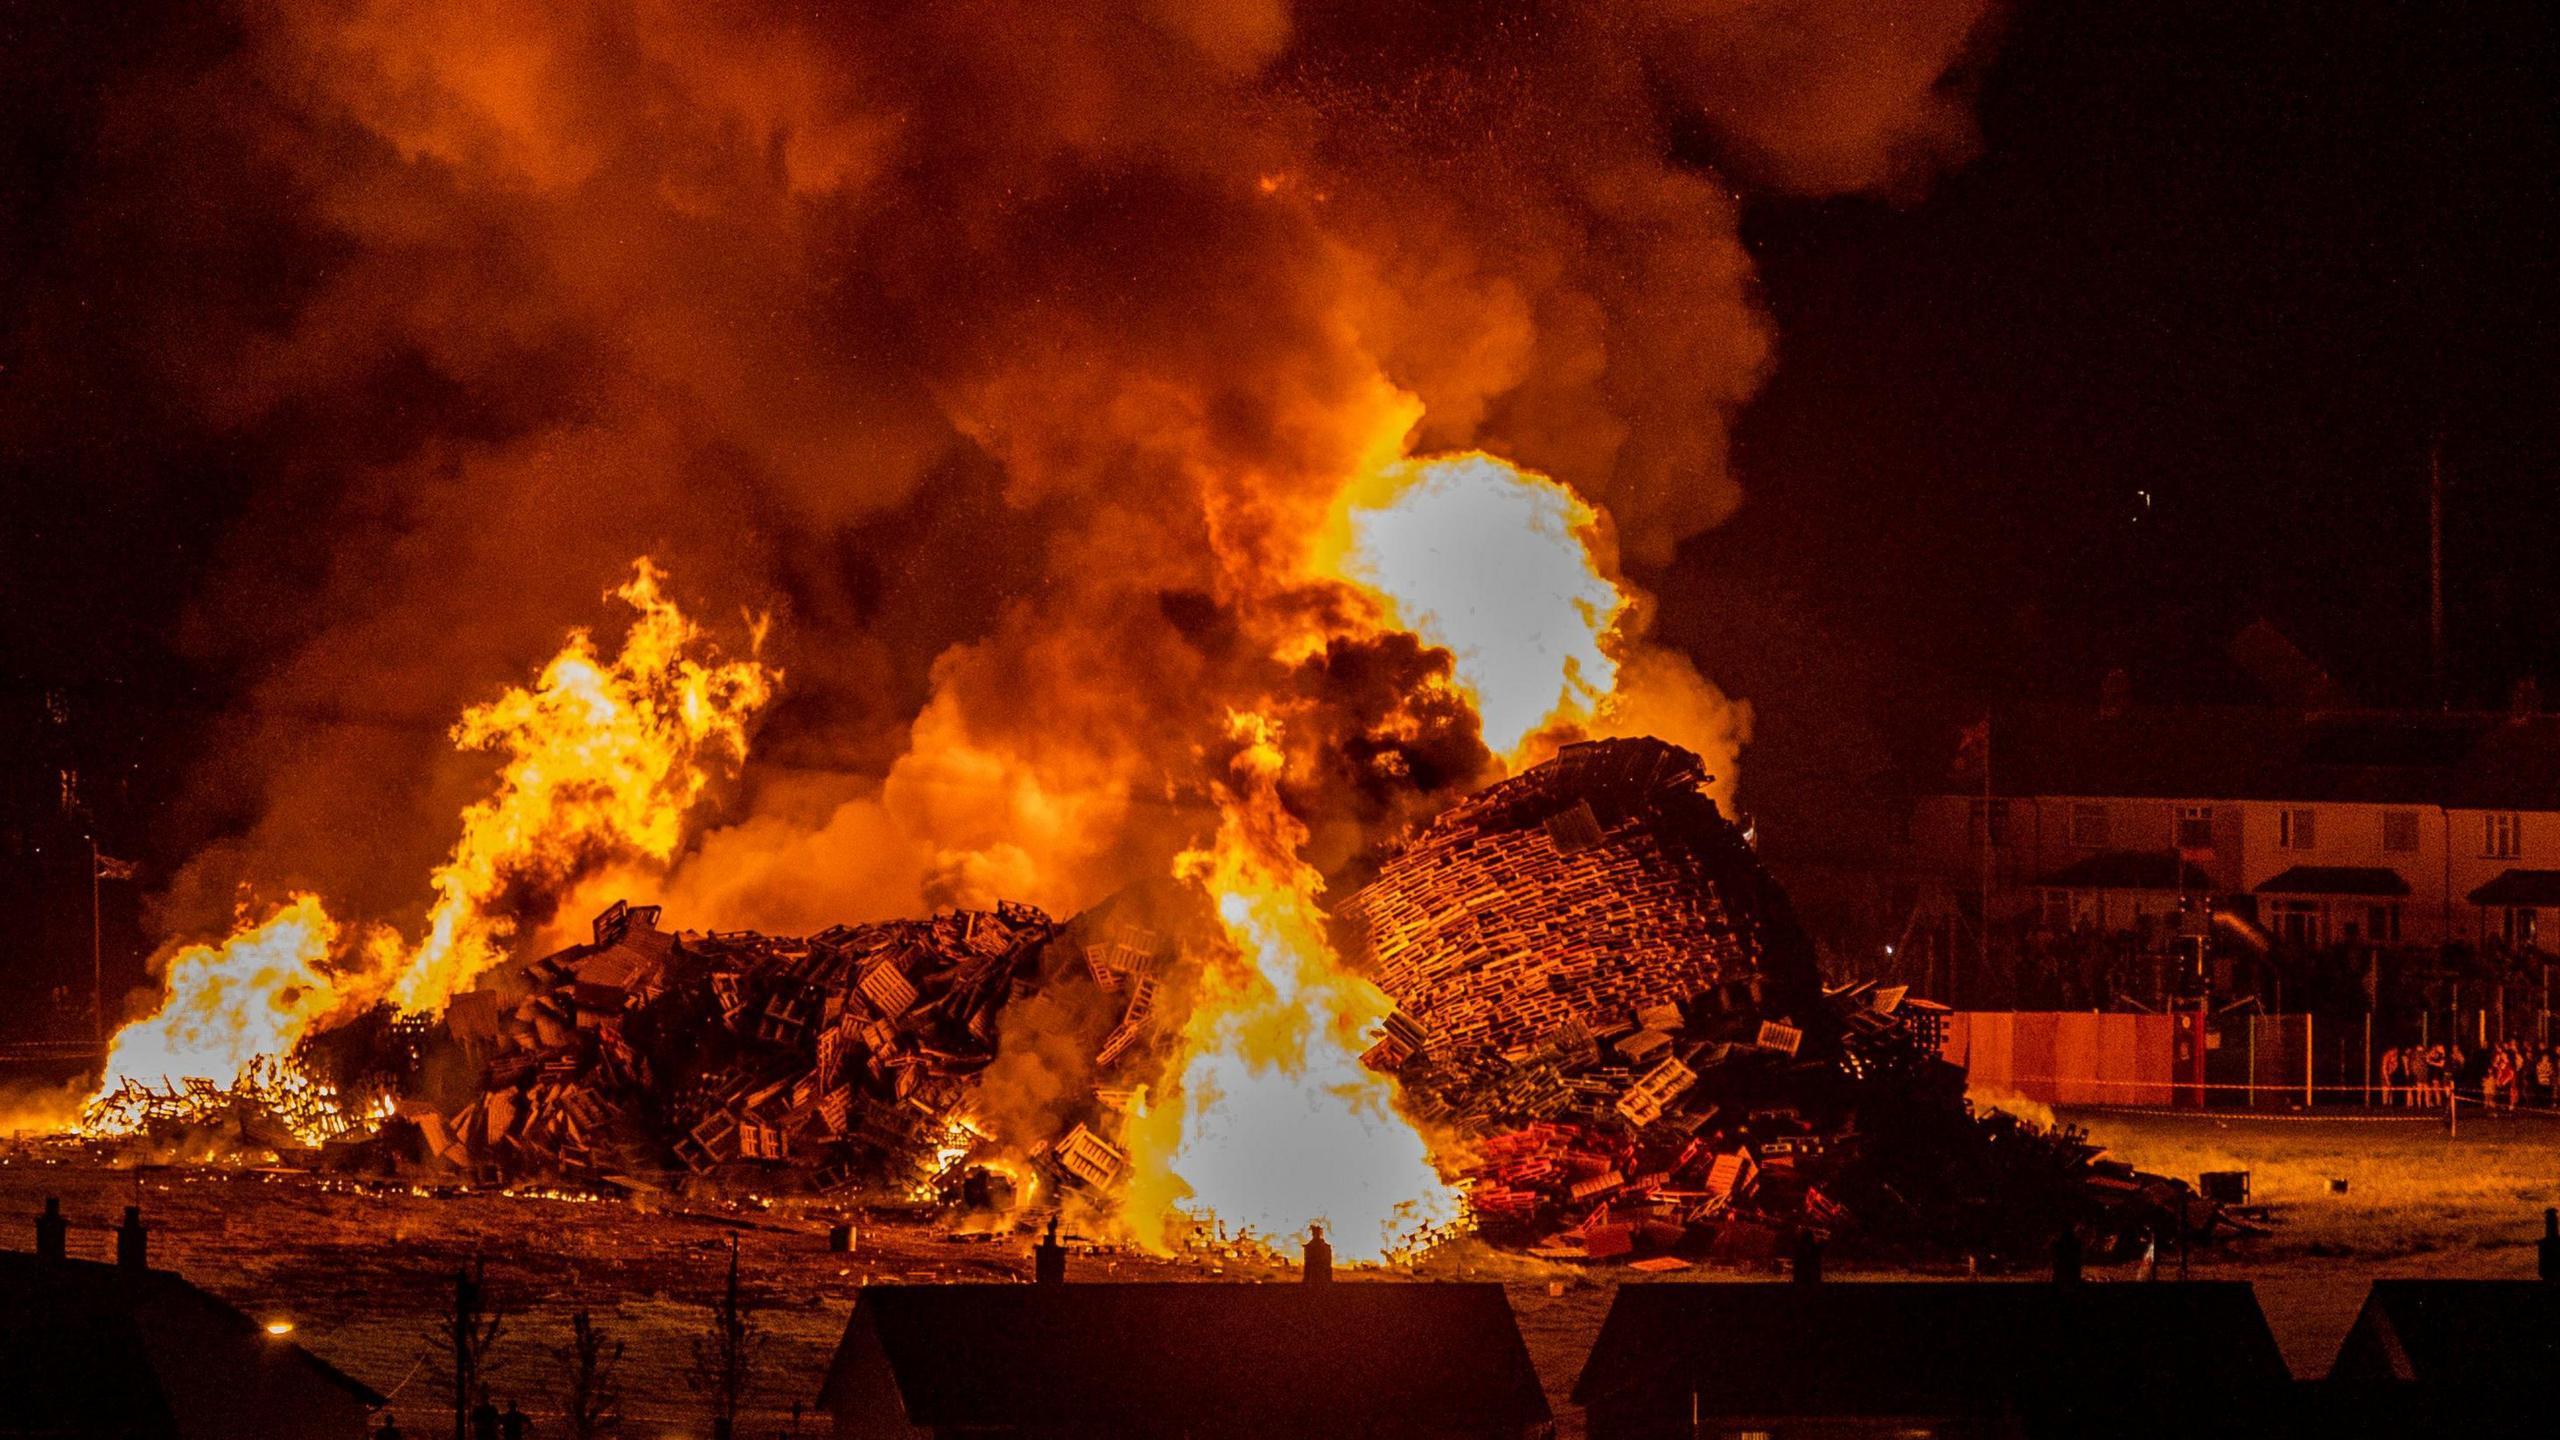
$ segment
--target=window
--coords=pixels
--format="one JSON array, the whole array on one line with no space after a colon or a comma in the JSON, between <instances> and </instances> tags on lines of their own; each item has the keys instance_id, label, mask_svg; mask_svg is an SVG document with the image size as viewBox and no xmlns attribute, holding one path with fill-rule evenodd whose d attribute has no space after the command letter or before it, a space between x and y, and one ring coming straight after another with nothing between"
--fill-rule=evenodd
<instances>
[{"instance_id":1,"label":"window","mask_svg":"<svg viewBox=\"0 0 2560 1440\"><path fill-rule=\"evenodd\" d=\"M2516 859L2520 852L2520 818L2515 812L2488 813L2484 818L2484 843L2483 854L2486 858Z\"/></svg>"},{"instance_id":2,"label":"window","mask_svg":"<svg viewBox=\"0 0 2560 1440\"><path fill-rule=\"evenodd\" d=\"M2309 808L2292 808L2278 811L2277 849L2304 851L2316 848L2316 811Z\"/></svg>"},{"instance_id":3,"label":"window","mask_svg":"<svg viewBox=\"0 0 2560 1440\"><path fill-rule=\"evenodd\" d=\"M2397 902L2377 902L2367 907L2366 939L2378 944L2397 943L2401 938L2401 904Z\"/></svg>"},{"instance_id":4,"label":"window","mask_svg":"<svg viewBox=\"0 0 2560 1440\"><path fill-rule=\"evenodd\" d=\"M2414 853L2418 848L2418 815L2416 811L2404 810L2390 810L2382 814L2382 849L2390 853Z\"/></svg>"},{"instance_id":5,"label":"window","mask_svg":"<svg viewBox=\"0 0 2560 1440\"><path fill-rule=\"evenodd\" d=\"M2324 943L2324 907L2320 901L2287 900L2278 903L2275 916L2275 932L2280 939L2290 944L2304 946L2317 946Z\"/></svg>"},{"instance_id":6,"label":"window","mask_svg":"<svg viewBox=\"0 0 2560 1440\"><path fill-rule=\"evenodd\" d=\"M2536 942L2538 911L2529 907L2507 908L2503 913L2502 935L2507 944L2519 948L2532 948Z\"/></svg>"},{"instance_id":7,"label":"window","mask_svg":"<svg viewBox=\"0 0 2560 1440\"><path fill-rule=\"evenodd\" d=\"M2073 804L2070 816L2070 837L2072 845L2085 848L2102 848L2109 843L2109 812L2105 804Z\"/></svg>"},{"instance_id":8,"label":"window","mask_svg":"<svg viewBox=\"0 0 2560 1440\"><path fill-rule=\"evenodd\" d=\"M2066 890L2053 889L2044 891L2042 897L2042 928L2051 933L2065 933L2072 929L2070 895Z\"/></svg>"},{"instance_id":9,"label":"window","mask_svg":"<svg viewBox=\"0 0 2560 1440\"><path fill-rule=\"evenodd\" d=\"M1989 844L1996 847L2010 844L2009 805L2006 799L1995 798L1987 802L1977 799L1970 803L1968 818L1968 844L1979 848L1985 841L1986 813L1989 821L1988 832Z\"/></svg>"},{"instance_id":10,"label":"window","mask_svg":"<svg viewBox=\"0 0 2560 1440\"><path fill-rule=\"evenodd\" d=\"M2175 835L2175 848L2183 853L2210 852L2213 848L2213 812L2210 806L2181 806L2177 817Z\"/></svg>"}]
</instances>

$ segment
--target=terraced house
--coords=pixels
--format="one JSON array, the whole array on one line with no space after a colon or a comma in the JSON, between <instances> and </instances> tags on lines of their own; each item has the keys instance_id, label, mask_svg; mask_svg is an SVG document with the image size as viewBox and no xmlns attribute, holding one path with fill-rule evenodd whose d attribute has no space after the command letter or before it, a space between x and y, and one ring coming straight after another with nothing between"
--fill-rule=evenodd
<instances>
[{"instance_id":1,"label":"terraced house","mask_svg":"<svg viewBox=\"0 0 2560 1440\"><path fill-rule=\"evenodd\" d=\"M2538 949L2560 934L2560 716L2526 712L2464 713L2281 710L2241 707L2043 709L1995 717L1969 750L1966 769L1912 798L1895 868L1910 883L1971 914L1987 891L1991 917L2035 933L2161 933L2203 896L2284 944L2413 946L2457 942Z\"/></svg>"}]
</instances>

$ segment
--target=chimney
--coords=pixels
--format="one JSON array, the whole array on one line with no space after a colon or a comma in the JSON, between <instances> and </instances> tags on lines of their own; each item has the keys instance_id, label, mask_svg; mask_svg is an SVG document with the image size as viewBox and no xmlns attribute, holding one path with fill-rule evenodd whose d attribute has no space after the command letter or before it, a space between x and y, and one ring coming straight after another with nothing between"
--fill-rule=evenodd
<instances>
[{"instance_id":1,"label":"chimney","mask_svg":"<svg viewBox=\"0 0 2560 1440\"><path fill-rule=\"evenodd\" d=\"M1321 1226L1310 1226L1310 1239L1305 1243L1302 1278L1307 1283L1329 1283L1332 1279L1333 1249L1325 1239Z\"/></svg>"},{"instance_id":2,"label":"chimney","mask_svg":"<svg viewBox=\"0 0 2560 1440\"><path fill-rule=\"evenodd\" d=\"M1798 1284L1817 1284L1822 1281L1823 1247L1821 1240L1813 1231L1800 1229L1796 1232L1793 1247L1793 1281Z\"/></svg>"},{"instance_id":3,"label":"chimney","mask_svg":"<svg viewBox=\"0 0 2560 1440\"><path fill-rule=\"evenodd\" d=\"M66 1258L68 1223L61 1213L59 1197L47 1196L44 1210L36 1222L36 1252L40 1262L60 1262Z\"/></svg>"},{"instance_id":4,"label":"chimney","mask_svg":"<svg viewBox=\"0 0 2560 1440\"><path fill-rule=\"evenodd\" d=\"M2538 1274L2544 1282L2560 1282L2560 1208L2546 1208L2544 1215L2545 1227L2543 1236L2538 1245Z\"/></svg>"},{"instance_id":5,"label":"chimney","mask_svg":"<svg viewBox=\"0 0 2560 1440\"><path fill-rule=\"evenodd\" d=\"M2059 1285L2078 1284L2082 1278L2082 1247L2075 1229L2067 1227L2057 1235L2052 1248L2054 1282Z\"/></svg>"},{"instance_id":6,"label":"chimney","mask_svg":"<svg viewBox=\"0 0 2560 1440\"><path fill-rule=\"evenodd\" d=\"M1065 1267L1066 1253L1059 1240L1058 1219L1052 1216L1045 1237L1035 1246L1034 1283L1042 1285L1057 1285L1065 1283Z\"/></svg>"},{"instance_id":7,"label":"chimney","mask_svg":"<svg viewBox=\"0 0 2560 1440\"><path fill-rule=\"evenodd\" d=\"M117 1243L117 1264L121 1270L138 1273L147 1270L147 1228L142 1220L140 1206L127 1205L122 1223L116 1227Z\"/></svg>"}]
</instances>

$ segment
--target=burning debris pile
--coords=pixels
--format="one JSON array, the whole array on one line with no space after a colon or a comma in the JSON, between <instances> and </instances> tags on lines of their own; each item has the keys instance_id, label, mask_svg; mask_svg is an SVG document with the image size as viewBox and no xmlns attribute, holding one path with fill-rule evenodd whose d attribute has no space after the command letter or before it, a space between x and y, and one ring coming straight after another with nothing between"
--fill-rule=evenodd
<instances>
[{"instance_id":1,"label":"burning debris pile","mask_svg":"<svg viewBox=\"0 0 2560 1440\"><path fill-rule=\"evenodd\" d=\"M678 936L658 928L658 907L617 904L596 919L592 942L502 972L455 999L443 1023L463 1065L421 1064L421 1098L398 1103L402 1149L478 1176L586 1178L672 1169L707 1175L735 1162L788 1162L821 1186L929 1173L953 1129L967 1079L994 1059L997 1017L1025 968L1055 929L1045 914L1021 905L828 930L799 940L736 932Z\"/></svg>"},{"instance_id":2,"label":"burning debris pile","mask_svg":"<svg viewBox=\"0 0 2560 1440\"><path fill-rule=\"evenodd\" d=\"M1705 1247L1733 1259L1771 1256L1791 1232L1850 1233L1875 1243L2036 1256L2063 1223L2083 1223L2102 1244L2209 1219L2210 1207L2191 1217L2184 1187L2105 1162L2083 1139L1969 1111L1961 1068L1938 1058L1945 1011L1869 982L1826 991L1786 898L1709 797L1698 757L1654 739L1569 745L1556 759L1484 791L1434 820L1337 911L1350 945L1401 1007L1371 1060L1398 1073L1417 1118L1472 1139L1461 1163L1476 1224L1490 1237L1577 1259Z\"/></svg>"},{"instance_id":3,"label":"burning debris pile","mask_svg":"<svg viewBox=\"0 0 2560 1440\"><path fill-rule=\"evenodd\" d=\"M1341 1053L1349 1076L1395 1082L1369 1123L1409 1124L1486 1238L1556 1258L1604 1260L1680 1252L1762 1261L1805 1232L1888 1248L2026 1259L2074 1224L2102 1257L2154 1237L2210 1231L2217 1214L2183 1186L2106 1162L2083 1138L1969 1108L1961 1069L1939 1058L1945 1010L1869 982L1827 989L1785 897L1712 799L1697 755L1651 739L1584 742L1453 807L1414 835L1332 914L1337 940L1381 1018ZM115 1091L123 1132L216 1127L279 1150L327 1139L370 1157L493 1181L694 1178L993 1207L1037 1171L1040 1194L1163 1245L1161 1210L1209 1208L1233 1224L1234 1176L1211 1204L1160 1128L1190 1077L1175 1070L1219 961L1218 917L1197 887L1134 886L1064 925L1025 905L831 929L803 938L661 930L658 906L617 903L595 919L591 942L489 971L433 1021L377 1008L368 1019L315 1036L260 1086ZM1215 1077L1193 1109L1262 1082L1241 1071ZM1287 1228L1298 1196L1244 1228ZM1357 1164L1330 1149L1292 1164Z\"/></svg>"}]
</instances>

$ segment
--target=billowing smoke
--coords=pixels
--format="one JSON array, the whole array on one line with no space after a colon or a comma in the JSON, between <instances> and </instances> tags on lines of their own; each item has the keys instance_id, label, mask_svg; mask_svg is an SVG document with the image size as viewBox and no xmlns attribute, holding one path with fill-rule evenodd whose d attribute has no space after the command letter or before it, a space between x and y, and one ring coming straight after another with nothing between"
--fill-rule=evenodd
<instances>
[{"instance_id":1,"label":"billowing smoke","mask_svg":"<svg viewBox=\"0 0 2560 1440\"><path fill-rule=\"evenodd\" d=\"M1348 600L1289 563L1350 474L1402 453L1481 447L1563 480L1605 513L1604 547L1637 577L1736 506L1725 428L1772 362L1737 217L1749 194L1904 193L1969 146L1963 93L1990 0L1654 0L1631 4L1296 4L1260 0L705 6L658 0L241 0L124 81L99 120L89 244L154 277L124 299L39 295L19 338L119 326L173 406L264 471L190 622L193 652L249 696L215 745L196 820L240 837L197 863L174 894L173 924L206 922L243 878L316 886L382 914L406 907L486 768L449 752L440 728L464 704L524 675L647 552L698 615L774 610L774 655L791 677L730 817L660 889L682 923L795 928L1002 895L1066 909L1143 874L1202 831L1202 759L1232 702L1272 696L1321 722L1288 726L1317 863L1337 865L1491 764L1437 649L1320 618ZM1631 718L1702 750L1726 777L1748 722L1676 655L1639 648L1629 658Z\"/></svg>"}]
</instances>

